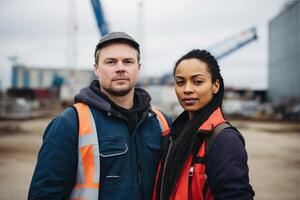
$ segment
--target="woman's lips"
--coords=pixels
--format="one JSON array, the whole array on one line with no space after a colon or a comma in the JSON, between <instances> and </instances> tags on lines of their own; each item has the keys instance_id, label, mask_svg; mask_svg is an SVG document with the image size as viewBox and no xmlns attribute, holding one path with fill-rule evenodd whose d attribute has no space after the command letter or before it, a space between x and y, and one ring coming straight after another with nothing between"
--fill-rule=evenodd
<instances>
[{"instance_id":1,"label":"woman's lips","mask_svg":"<svg viewBox=\"0 0 300 200\"><path fill-rule=\"evenodd\" d=\"M186 98L182 99L182 102L186 105L191 105L195 104L198 100L198 98Z\"/></svg>"}]
</instances>

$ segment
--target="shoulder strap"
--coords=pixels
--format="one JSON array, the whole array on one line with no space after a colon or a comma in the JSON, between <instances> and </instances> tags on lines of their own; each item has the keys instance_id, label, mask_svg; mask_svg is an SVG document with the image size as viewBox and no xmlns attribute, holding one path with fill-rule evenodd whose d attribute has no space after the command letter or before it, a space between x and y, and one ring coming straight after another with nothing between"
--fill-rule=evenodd
<instances>
[{"instance_id":1,"label":"shoulder strap","mask_svg":"<svg viewBox=\"0 0 300 200\"><path fill-rule=\"evenodd\" d=\"M159 121L162 132L162 136L165 136L169 134L170 130L170 128L166 118L164 115L158 108L153 107L151 108L154 113L155 113L158 120Z\"/></svg>"},{"instance_id":2,"label":"shoulder strap","mask_svg":"<svg viewBox=\"0 0 300 200\"><path fill-rule=\"evenodd\" d=\"M205 152L206 156L209 155L210 150L214 141L214 140L220 132L226 128L231 127L232 127L228 122L224 122L220 124L219 124L207 138L206 136L206 143Z\"/></svg>"}]
</instances>

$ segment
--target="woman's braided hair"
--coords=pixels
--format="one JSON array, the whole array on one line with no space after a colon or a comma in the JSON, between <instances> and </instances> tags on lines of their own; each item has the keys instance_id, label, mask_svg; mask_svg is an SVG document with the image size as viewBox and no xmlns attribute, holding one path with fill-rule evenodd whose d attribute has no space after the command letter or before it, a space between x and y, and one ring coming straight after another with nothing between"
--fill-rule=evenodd
<instances>
[{"instance_id":1,"label":"woman's braided hair","mask_svg":"<svg viewBox=\"0 0 300 200\"><path fill-rule=\"evenodd\" d=\"M177 68L181 61L188 59L197 59L201 61L206 63L209 71L212 77L212 84L218 80L220 81L220 87L218 93L215 94L210 102L201 109L197 111L185 126L183 130L179 135L173 142L171 149L170 147L167 163L166 160L166 156L168 149L169 144L164 145L164 150L162 158L162 167L166 163L164 178L164 184L162 189L163 193L163 197L159 200L168 200L174 191L175 187L185 163L188 158L193 152L195 148L199 148L199 143L202 143L204 139L204 134L197 134L199 126L205 122L208 118L217 108L222 106L222 102L224 91L224 86L223 79L220 73L220 69L217 61L208 51L196 49L189 52L183 56L177 61L175 65L173 74L174 76ZM158 200L160 196L161 185L162 180L162 169L160 172L157 184L156 194ZM200 135L199 139L196 138Z\"/></svg>"}]
</instances>

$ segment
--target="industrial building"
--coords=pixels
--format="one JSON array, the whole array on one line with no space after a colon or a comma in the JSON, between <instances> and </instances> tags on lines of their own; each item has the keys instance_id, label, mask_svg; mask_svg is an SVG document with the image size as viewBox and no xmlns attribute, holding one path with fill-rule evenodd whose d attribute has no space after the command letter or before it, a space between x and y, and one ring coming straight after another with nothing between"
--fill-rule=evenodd
<instances>
[{"instance_id":1,"label":"industrial building","mask_svg":"<svg viewBox=\"0 0 300 200\"><path fill-rule=\"evenodd\" d=\"M63 67L59 68L55 68L33 67L28 67L24 65L16 65L12 67L12 88L27 88L38 89L45 88L58 87L64 84L74 84L77 86L81 86L83 87L85 86L96 77L91 69L86 70L80 69L63 68ZM77 89L79 90L81 88L81 87Z\"/></svg>"},{"instance_id":2,"label":"industrial building","mask_svg":"<svg viewBox=\"0 0 300 200\"><path fill-rule=\"evenodd\" d=\"M272 101L279 101L286 98L300 98L300 91L299 87L300 83L300 18L300 1L294 1L286 6L278 16L273 19L269 22L269 56L268 79L268 98Z\"/></svg>"}]
</instances>

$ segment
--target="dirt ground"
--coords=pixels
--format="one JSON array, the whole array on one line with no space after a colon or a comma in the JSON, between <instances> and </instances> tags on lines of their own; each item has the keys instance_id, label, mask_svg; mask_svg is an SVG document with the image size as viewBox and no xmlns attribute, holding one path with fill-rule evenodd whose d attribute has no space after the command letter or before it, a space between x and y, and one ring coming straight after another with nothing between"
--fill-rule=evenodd
<instances>
[{"instance_id":1,"label":"dirt ground","mask_svg":"<svg viewBox=\"0 0 300 200\"><path fill-rule=\"evenodd\" d=\"M254 122L233 120L232 124L239 128L246 140L246 148L248 152L251 184L252 184L256 193L255 199L262 200L300 200L300 189L299 191L300 179L300 123L272 122ZM37 154L42 141L43 131L51 119L48 118L40 120L10 121L0 121L0 200L16 200L27 199L28 188L35 165Z\"/></svg>"}]
</instances>

